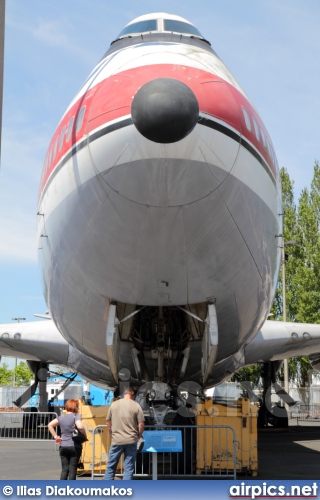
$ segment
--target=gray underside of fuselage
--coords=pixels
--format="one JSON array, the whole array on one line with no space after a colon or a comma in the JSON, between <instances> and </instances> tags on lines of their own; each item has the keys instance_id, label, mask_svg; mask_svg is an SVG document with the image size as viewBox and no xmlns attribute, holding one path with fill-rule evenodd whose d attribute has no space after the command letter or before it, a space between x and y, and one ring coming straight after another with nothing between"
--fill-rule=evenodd
<instances>
[{"instance_id":1,"label":"gray underside of fuselage","mask_svg":"<svg viewBox=\"0 0 320 500\"><path fill-rule=\"evenodd\" d=\"M155 170L156 160L144 160L143 165L121 164L111 172L97 175L83 182L77 161L74 157L64 168L68 168L74 177L75 187L43 221L47 237L41 240L40 259L51 263L44 278L46 296L50 310L65 338L73 345L102 363L106 363L106 325L109 301L142 305L161 305L165 307L215 301L218 319L219 335L218 362L231 356L260 329L269 310L277 270L270 268L278 245L274 237L278 230L278 223L272 211L256 193L231 173L227 174L218 167L211 164L207 192L197 187L197 175L207 167L204 163L195 162L183 168L177 159L165 159L172 172L176 168L184 179L184 168L192 175L188 185L181 184L182 194L177 187L179 182L170 190L170 179L165 167L159 175L157 193L150 193L151 185L148 181L140 188L133 183L143 182L142 171ZM201 357L201 346L199 342L194 347L194 356L189 360L186 377L192 380L199 371L198 350ZM119 345L121 365L133 368L129 341ZM50 184L44 197L42 211L46 214L46 203L50 203ZM70 216L64 223L61 215L66 213ZM150 200L158 199L158 206L151 205ZM135 199L132 192L142 195Z\"/></svg>"}]
</instances>

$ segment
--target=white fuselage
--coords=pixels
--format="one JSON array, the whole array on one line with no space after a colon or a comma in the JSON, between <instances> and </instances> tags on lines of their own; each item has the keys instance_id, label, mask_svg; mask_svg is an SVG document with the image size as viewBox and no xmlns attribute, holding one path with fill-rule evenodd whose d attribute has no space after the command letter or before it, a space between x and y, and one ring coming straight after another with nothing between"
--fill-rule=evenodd
<instances>
[{"instance_id":1,"label":"white fuselage","mask_svg":"<svg viewBox=\"0 0 320 500\"><path fill-rule=\"evenodd\" d=\"M280 257L279 240L275 237L281 233L281 197L278 168L271 141L258 114L240 87L221 61L203 42L192 45L155 39L153 43L138 43L117 49L117 42L93 71L70 105L56 130L48 150L39 195L38 218L39 256L43 271L46 298L52 317L65 338L82 353L106 365L106 328L110 303L171 307L215 301L218 317L219 339L216 374L212 372L212 380L228 370L228 363L234 364L242 349L262 326L270 309L278 276ZM190 87L199 102L199 120L191 132L181 140L168 144L154 142L141 135L131 118L131 103L138 90L149 81L158 78L176 79ZM83 122L76 131L77 116L83 112ZM124 349L123 364L128 364L128 354ZM69 139L65 132L70 122L72 126ZM193 377L191 364L188 376Z\"/></svg>"}]
</instances>

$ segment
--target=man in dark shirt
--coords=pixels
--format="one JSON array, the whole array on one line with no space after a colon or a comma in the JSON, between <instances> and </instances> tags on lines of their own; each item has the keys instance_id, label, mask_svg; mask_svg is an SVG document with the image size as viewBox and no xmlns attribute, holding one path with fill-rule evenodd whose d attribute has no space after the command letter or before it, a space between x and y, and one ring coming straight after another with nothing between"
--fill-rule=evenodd
<instances>
[{"instance_id":1,"label":"man in dark shirt","mask_svg":"<svg viewBox=\"0 0 320 500\"><path fill-rule=\"evenodd\" d=\"M137 443L142 436L144 429L144 416L141 406L133 400L135 394L133 388L127 388L124 392L123 398L112 403L109 409L106 419L109 433L112 437L106 472L104 478L106 480L113 480L118 462L123 452L124 454L124 473L123 480L131 480L133 476L136 456L137 452Z\"/></svg>"}]
</instances>

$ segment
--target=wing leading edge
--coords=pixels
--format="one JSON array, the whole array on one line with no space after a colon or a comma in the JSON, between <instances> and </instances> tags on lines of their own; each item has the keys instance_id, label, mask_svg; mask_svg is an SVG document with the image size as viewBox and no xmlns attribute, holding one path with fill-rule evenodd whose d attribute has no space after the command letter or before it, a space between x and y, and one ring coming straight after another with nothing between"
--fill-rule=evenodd
<instances>
[{"instance_id":1,"label":"wing leading edge","mask_svg":"<svg viewBox=\"0 0 320 500\"><path fill-rule=\"evenodd\" d=\"M261 363L269 361L283 360L292 357L304 355L311 355L320 352L320 324L297 323L274 321L266 321L262 328L255 337L244 349L244 354L245 366L257 363Z\"/></svg>"},{"instance_id":2,"label":"wing leading edge","mask_svg":"<svg viewBox=\"0 0 320 500\"><path fill-rule=\"evenodd\" d=\"M39 362L49 364L55 364L68 367L89 381L108 388L113 388L112 380L113 381L109 368L83 354L69 344L61 334L51 319L44 321L29 322L16 324L4 324L0 325L0 355L20 358L32 362Z\"/></svg>"},{"instance_id":3,"label":"wing leading edge","mask_svg":"<svg viewBox=\"0 0 320 500\"><path fill-rule=\"evenodd\" d=\"M111 376L109 367L98 362L81 353L66 341L51 320L26 323L0 325L0 355L16 357L30 361L38 361L66 366L78 372L85 378L100 385L113 386L110 382ZM264 363L268 361L275 361L302 355L314 356L320 352L320 325L316 324L296 323L273 321L266 321L262 328L251 342L244 348L241 366L237 365L236 369L257 363Z\"/></svg>"}]
</instances>

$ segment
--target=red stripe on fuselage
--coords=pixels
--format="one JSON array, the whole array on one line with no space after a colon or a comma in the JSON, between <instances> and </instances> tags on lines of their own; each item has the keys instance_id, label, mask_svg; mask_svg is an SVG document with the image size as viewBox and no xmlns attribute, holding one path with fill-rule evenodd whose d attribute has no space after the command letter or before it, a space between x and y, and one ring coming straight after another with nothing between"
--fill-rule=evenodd
<instances>
[{"instance_id":1,"label":"red stripe on fuselage","mask_svg":"<svg viewBox=\"0 0 320 500\"><path fill-rule=\"evenodd\" d=\"M131 106L133 98L138 90L146 83L157 78L171 78L179 80L190 87L198 99L200 112L205 113L220 120L236 130L256 147L269 166L277 181L279 177L278 169L274 162L275 157L270 138L258 114L244 95L233 86L219 77L208 72L188 66L160 64L156 65L141 66L112 75L88 90L67 112L58 126L50 144L44 165L40 188L39 198L40 197L51 173L70 149L86 135L114 120L131 114ZM71 137L67 142L64 138L61 149L55 145L63 130L67 128L69 121L75 115ZM77 116L82 106L86 106L83 124L79 132L75 131ZM246 110L251 121L251 131L247 128L242 108L243 106ZM258 132L259 140L252 119L253 117L260 132ZM261 129L263 132L265 140L263 143Z\"/></svg>"}]
</instances>

